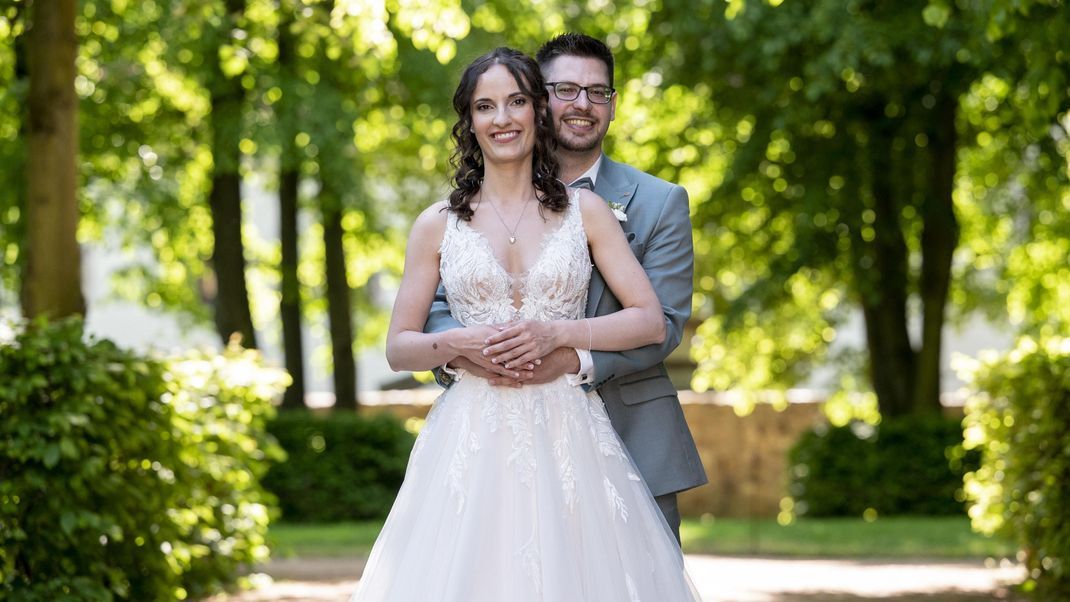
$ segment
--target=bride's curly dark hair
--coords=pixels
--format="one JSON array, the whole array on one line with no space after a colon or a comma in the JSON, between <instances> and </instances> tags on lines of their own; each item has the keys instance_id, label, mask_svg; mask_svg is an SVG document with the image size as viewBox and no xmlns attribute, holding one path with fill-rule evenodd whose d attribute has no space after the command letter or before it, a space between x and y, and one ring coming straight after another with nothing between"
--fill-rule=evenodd
<instances>
[{"instance_id":1,"label":"bride's curly dark hair","mask_svg":"<svg viewBox=\"0 0 1070 602\"><path fill-rule=\"evenodd\" d=\"M569 203L565 185L558 178L559 165L554 153L557 143L549 107L549 97L539 66L531 57L511 48L500 47L474 60L464 71L453 99L453 106L459 117L450 134L456 146L450 160L456 170L452 180L453 189L449 195L448 208L464 220L469 221L474 213L470 203L473 196L479 189L484 176L484 165L482 151L472 130L471 103L479 77L496 63L505 66L515 79L522 93L532 100L535 111L535 142L532 158L532 183L541 206L556 212L563 211Z\"/></svg>"}]
</instances>

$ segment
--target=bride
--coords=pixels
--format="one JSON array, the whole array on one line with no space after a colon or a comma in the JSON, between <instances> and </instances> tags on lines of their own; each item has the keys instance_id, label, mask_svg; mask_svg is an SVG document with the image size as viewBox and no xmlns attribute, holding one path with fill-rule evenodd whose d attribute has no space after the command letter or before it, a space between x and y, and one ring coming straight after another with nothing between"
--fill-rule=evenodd
<instances>
[{"instance_id":1,"label":"bride","mask_svg":"<svg viewBox=\"0 0 1070 602\"><path fill-rule=\"evenodd\" d=\"M598 394L569 385L564 377L551 383L514 388L493 386L473 374L465 374L437 399L411 454L404 483L369 558L353 602L674 602L699 600L685 572L680 549L610 422ZM460 119L451 131L456 144L454 188L447 200L432 205L416 219L409 238L404 270L387 338L387 359L394 370L429 370L459 356L492 358L506 370L530 365L558 346L614 351L658 343L665 336L661 305L608 205L590 190L568 189L558 180L547 91L536 62L520 52L501 47L475 60L464 72L452 101ZM583 318L593 260L624 309L604 317ZM453 314L466 327L433 334L421 332L441 278Z\"/></svg>"}]
</instances>

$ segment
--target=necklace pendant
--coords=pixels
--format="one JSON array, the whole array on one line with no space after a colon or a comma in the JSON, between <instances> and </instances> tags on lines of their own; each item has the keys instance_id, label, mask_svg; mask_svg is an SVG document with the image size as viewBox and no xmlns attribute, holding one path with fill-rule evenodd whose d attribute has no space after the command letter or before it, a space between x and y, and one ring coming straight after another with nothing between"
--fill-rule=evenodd
<instances>
[{"instance_id":1,"label":"necklace pendant","mask_svg":"<svg viewBox=\"0 0 1070 602\"><path fill-rule=\"evenodd\" d=\"M510 236L509 240L510 244L515 244L516 239L514 236Z\"/></svg>"}]
</instances>

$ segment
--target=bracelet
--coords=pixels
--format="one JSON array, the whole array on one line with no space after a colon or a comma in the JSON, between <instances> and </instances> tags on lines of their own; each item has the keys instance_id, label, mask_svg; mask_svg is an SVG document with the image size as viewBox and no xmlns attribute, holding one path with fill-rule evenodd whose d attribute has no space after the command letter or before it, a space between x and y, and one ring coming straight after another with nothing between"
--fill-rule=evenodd
<instances>
[{"instance_id":1,"label":"bracelet","mask_svg":"<svg viewBox=\"0 0 1070 602\"><path fill-rule=\"evenodd\" d=\"M588 334L588 343L587 350L590 351L592 350L592 329L588 318L583 318L587 326Z\"/></svg>"}]
</instances>

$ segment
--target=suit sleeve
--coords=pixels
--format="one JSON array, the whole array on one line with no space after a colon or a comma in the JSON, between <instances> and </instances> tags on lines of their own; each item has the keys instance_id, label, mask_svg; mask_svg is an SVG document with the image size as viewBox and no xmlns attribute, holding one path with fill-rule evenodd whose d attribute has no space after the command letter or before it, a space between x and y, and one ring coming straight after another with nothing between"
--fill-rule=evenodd
<instances>
[{"instance_id":1,"label":"suit sleeve","mask_svg":"<svg viewBox=\"0 0 1070 602\"><path fill-rule=\"evenodd\" d=\"M431 306L428 318L423 329L424 333L436 333L464 326L451 315L444 286L440 284L436 292L434 300ZM437 383L446 388L453 382L453 378L440 368L435 368L433 372Z\"/></svg>"},{"instance_id":2,"label":"suit sleeve","mask_svg":"<svg viewBox=\"0 0 1070 602\"><path fill-rule=\"evenodd\" d=\"M681 341L685 325L691 313L693 286L694 254L687 191L679 186L673 186L666 199L662 211L646 245L641 263L661 303L666 324L666 335L663 343L621 352L593 351L595 389L610 380L649 368L665 360Z\"/></svg>"}]
</instances>

